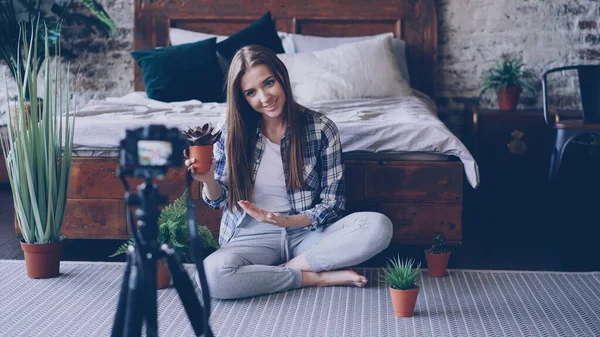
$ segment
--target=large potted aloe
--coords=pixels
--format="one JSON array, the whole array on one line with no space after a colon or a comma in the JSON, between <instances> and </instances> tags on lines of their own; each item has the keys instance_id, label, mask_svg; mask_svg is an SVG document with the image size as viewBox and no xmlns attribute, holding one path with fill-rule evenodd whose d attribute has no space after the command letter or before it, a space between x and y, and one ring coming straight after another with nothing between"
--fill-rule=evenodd
<instances>
[{"instance_id":1,"label":"large potted aloe","mask_svg":"<svg viewBox=\"0 0 600 337\"><path fill-rule=\"evenodd\" d=\"M39 64L37 39L23 40L23 50L28 60L24 69L16 71L17 101L9 106L7 137L2 138L1 142L13 195L16 220L23 237L21 245L24 252L28 278L46 278L58 276L60 265L60 251L62 240L60 235L65 209L68 183L71 165L71 152L75 118L67 113L70 108L69 73L63 69L59 58L49 59L50 52L48 32L45 28L45 55L43 83L38 83L36 70ZM32 111L42 111L41 117L37 114L27 114L27 97L38 97L38 89L43 89L43 105L39 107L39 100L30 101ZM31 27L38 34L38 25Z\"/></svg>"}]
</instances>

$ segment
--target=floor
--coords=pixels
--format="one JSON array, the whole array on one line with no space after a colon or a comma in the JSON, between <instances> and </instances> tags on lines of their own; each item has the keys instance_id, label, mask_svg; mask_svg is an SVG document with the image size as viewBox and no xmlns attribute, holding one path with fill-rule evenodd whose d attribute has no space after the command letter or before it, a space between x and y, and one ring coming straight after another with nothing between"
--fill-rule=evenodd
<instances>
[{"instance_id":1,"label":"floor","mask_svg":"<svg viewBox=\"0 0 600 337\"><path fill-rule=\"evenodd\" d=\"M555 204L548 204L547 213L540 214L539 221L533 221L525 225L519 222L507 223L500 228L491 228L484 221L493 215L485 215L483 219L471 216L476 213L472 208L478 195L472 189L465 187L463 230L463 244L458 247L451 247L452 255L448 268L473 269L588 271L600 271L600 244L600 218L597 211L599 199L600 179L593 177L580 177L580 180L566 180L559 183L553 192L557 197L550 198ZM113 258L109 257L123 242L113 240L67 240L63 250L63 261L124 261L124 256ZM12 197L8 185L0 186L0 259L23 259L23 254L19 245L19 238L14 234ZM421 260L424 267L426 266L423 250L428 247L418 246L392 245L385 251L361 265L368 267L377 267L385 264L386 259L396 254L403 256L411 256Z\"/></svg>"}]
</instances>

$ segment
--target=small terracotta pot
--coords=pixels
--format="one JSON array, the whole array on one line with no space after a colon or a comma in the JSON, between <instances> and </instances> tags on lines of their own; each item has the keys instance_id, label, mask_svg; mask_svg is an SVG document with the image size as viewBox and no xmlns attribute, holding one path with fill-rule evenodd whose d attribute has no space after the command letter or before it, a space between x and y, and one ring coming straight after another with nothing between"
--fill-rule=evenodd
<instances>
[{"instance_id":1,"label":"small terracotta pot","mask_svg":"<svg viewBox=\"0 0 600 337\"><path fill-rule=\"evenodd\" d=\"M195 173L204 173L209 171L210 169L212 158L213 149L213 145L200 146L196 145L197 146L190 146L188 150L189 154L188 157L196 159L196 162L192 165Z\"/></svg>"},{"instance_id":2,"label":"small terracotta pot","mask_svg":"<svg viewBox=\"0 0 600 337\"><path fill-rule=\"evenodd\" d=\"M414 286L416 287L408 290L400 290L389 287L390 292L394 311L396 317L408 317L413 316L419 291L419 286Z\"/></svg>"},{"instance_id":3,"label":"small terracotta pot","mask_svg":"<svg viewBox=\"0 0 600 337\"><path fill-rule=\"evenodd\" d=\"M169 287L170 285L171 280L171 276L168 268L165 261L160 259L157 263L157 289L165 289Z\"/></svg>"},{"instance_id":4,"label":"small terracotta pot","mask_svg":"<svg viewBox=\"0 0 600 337\"><path fill-rule=\"evenodd\" d=\"M451 253L450 251L446 253L440 254L434 254L429 252L428 248L425 252L428 268L428 275L431 277L445 277L448 263Z\"/></svg>"},{"instance_id":5,"label":"small terracotta pot","mask_svg":"<svg viewBox=\"0 0 600 337\"><path fill-rule=\"evenodd\" d=\"M499 110L508 111L514 111L518 104L519 99L521 92L521 87L508 87L503 90L496 90L497 99L499 107Z\"/></svg>"},{"instance_id":6,"label":"small terracotta pot","mask_svg":"<svg viewBox=\"0 0 600 337\"><path fill-rule=\"evenodd\" d=\"M61 255L62 239L57 242L38 244L28 244L23 241L19 242L24 253L27 275L29 278L40 279L52 278L60 275L60 259Z\"/></svg>"}]
</instances>

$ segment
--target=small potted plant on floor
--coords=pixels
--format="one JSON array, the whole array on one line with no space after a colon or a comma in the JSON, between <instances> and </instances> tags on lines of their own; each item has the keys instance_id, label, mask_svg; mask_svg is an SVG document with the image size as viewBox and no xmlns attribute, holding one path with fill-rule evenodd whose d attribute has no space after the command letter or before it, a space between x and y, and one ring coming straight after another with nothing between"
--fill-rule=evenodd
<instances>
[{"instance_id":1,"label":"small potted plant on floor","mask_svg":"<svg viewBox=\"0 0 600 337\"><path fill-rule=\"evenodd\" d=\"M512 111L516 109L521 94L524 89L533 94L535 90L534 83L536 76L530 71L524 69L524 65L520 58L505 56L501 62L496 62L495 66L491 68L484 74L483 81L483 86L479 97L489 90L495 91L498 105L500 110Z\"/></svg>"},{"instance_id":2,"label":"small potted plant on floor","mask_svg":"<svg viewBox=\"0 0 600 337\"><path fill-rule=\"evenodd\" d=\"M445 276L447 268L448 263L451 253L448 249L444 247L444 242L445 238L440 232L434 236L433 241L433 246L425 251L426 258L428 266L428 275L431 277L441 277Z\"/></svg>"},{"instance_id":3,"label":"small potted plant on floor","mask_svg":"<svg viewBox=\"0 0 600 337\"><path fill-rule=\"evenodd\" d=\"M183 195L178 198L171 204L167 206L161 211L158 222L159 226L158 235L158 241L162 244L166 243L177 252L183 263L188 263L192 261L192 257L191 248L189 244L189 234L187 224L187 191ZM171 278L165 261L161 259L158 263L157 285L158 289L164 289L169 287ZM197 225L198 233L202 240L203 246L218 249L219 247L218 243L213 237L209 229L205 226ZM129 240L120 247L110 258L127 252L130 245L134 245L133 240Z\"/></svg>"},{"instance_id":4,"label":"small potted plant on floor","mask_svg":"<svg viewBox=\"0 0 600 337\"><path fill-rule=\"evenodd\" d=\"M199 173L209 172L211 164L213 149L213 145L219 138L221 134L221 130L213 134L214 129L210 123L208 123L201 127L197 126L194 128L189 127L188 130L184 130L183 133L188 143L189 148L184 153L186 157L196 159L196 162L192 165L194 172Z\"/></svg>"},{"instance_id":5,"label":"small potted plant on floor","mask_svg":"<svg viewBox=\"0 0 600 337\"><path fill-rule=\"evenodd\" d=\"M413 315L419 290L419 288L416 284L417 279L420 274L420 263L413 268L415 263L414 259L401 259L398 257L389 259L387 264L384 268L383 272L384 280L388 283L395 315L397 317L409 317Z\"/></svg>"},{"instance_id":6,"label":"small potted plant on floor","mask_svg":"<svg viewBox=\"0 0 600 337\"><path fill-rule=\"evenodd\" d=\"M36 24L30 27L24 27L44 36L44 46L38 46L38 39L22 40L24 46L22 50L30 50L34 56L41 47L45 50L44 77L43 82L38 85L37 72L40 60L35 57L22 68L15 69L17 90L17 101L9 106L7 137L0 138L13 196L16 221L23 238L21 244L24 254L28 278L48 278L58 276L60 272L60 255L62 243L61 231L65 209L71 163L71 151L73 143L74 116L70 114L69 72L63 69L59 59L49 62L49 34L47 28L40 32ZM43 111L42 118L37 114L28 114L28 97L36 97L40 88L43 93L43 105L38 107L39 100L32 100L30 104L33 111ZM26 85L29 96L25 93Z\"/></svg>"}]
</instances>

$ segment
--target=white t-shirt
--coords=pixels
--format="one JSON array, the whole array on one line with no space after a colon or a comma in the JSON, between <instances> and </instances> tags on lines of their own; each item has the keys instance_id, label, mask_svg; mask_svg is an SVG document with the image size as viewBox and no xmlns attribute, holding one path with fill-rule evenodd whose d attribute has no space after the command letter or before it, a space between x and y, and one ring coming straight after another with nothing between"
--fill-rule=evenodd
<instances>
[{"instance_id":1,"label":"white t-shirt","mask_svg":"<svg viewBox=\"0 0 600 337\"><path fill-rule=\"evenodd\" d=\"M265 140L265 145L257 173L254 186L254 198L257 207L270 212L285 213L289 212L291 208L287 193L283 166L280 149L280 145L271 142L267 137L263 137Z\"/></svg>"}]
</instances>

